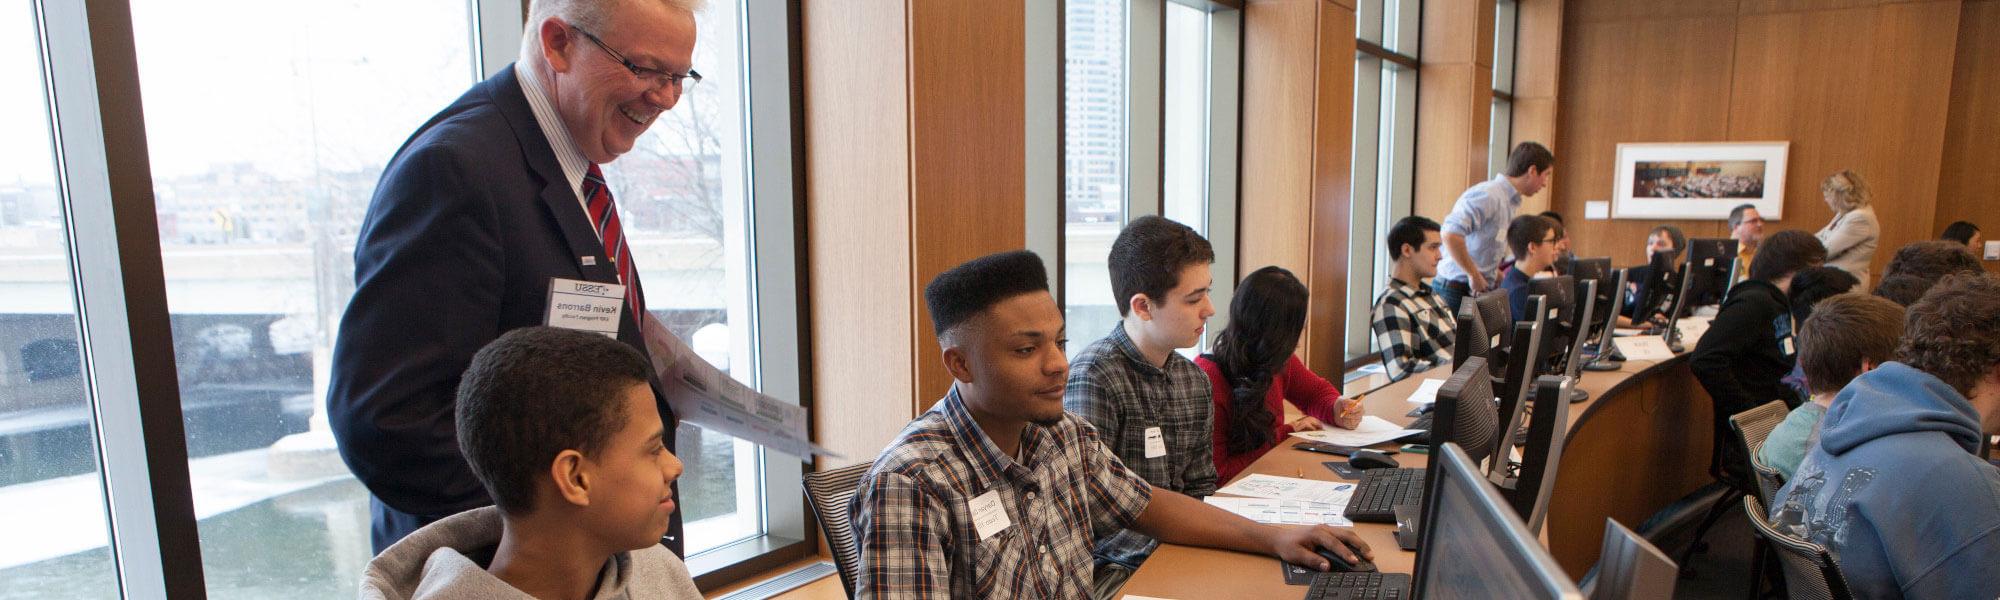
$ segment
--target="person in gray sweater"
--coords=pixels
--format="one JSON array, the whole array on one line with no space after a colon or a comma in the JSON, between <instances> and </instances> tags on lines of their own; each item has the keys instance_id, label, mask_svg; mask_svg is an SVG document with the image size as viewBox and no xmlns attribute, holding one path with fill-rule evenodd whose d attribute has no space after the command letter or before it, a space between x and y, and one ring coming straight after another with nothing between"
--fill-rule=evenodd
<instances>
[{"instance_id":1,"label":"person in gray sweater","mask_svg":"<svg viewBox=\"0 0 2000 600\"><path fill-rule=\"evenodd\" d=\"M595 333L533 326L510 331L476 353L457 390L455 423L459 448L496 505L465 511L420 528L370 561L360 585L363 600L531 599L556 600L701 599L684 563L661 544L676 505L671 483L682 473L682 464L663 443L664 429L647 378L648 362L632 347Z\"/></svg>"}]
</instances>

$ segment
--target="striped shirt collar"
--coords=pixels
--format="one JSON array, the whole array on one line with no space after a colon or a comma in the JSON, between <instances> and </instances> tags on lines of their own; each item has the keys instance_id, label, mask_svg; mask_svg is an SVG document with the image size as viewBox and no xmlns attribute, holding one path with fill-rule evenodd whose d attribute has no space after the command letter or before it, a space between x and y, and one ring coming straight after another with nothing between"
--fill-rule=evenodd
<instances>
[{"instance_id":1,"label":"striped shirt collar","mask_svg":"<svg viewBox=\"0 0 2000 600\"><path fill-rule=\"evenodd\" d=\"M582 182L590 163L577 148L571 135L556 109L541 80L541 68L536 60L517 61L518 79L537 123L550 145L570 188L578 199L580 207L585 205L581 188Z\"/></svg>"}]
</instances>

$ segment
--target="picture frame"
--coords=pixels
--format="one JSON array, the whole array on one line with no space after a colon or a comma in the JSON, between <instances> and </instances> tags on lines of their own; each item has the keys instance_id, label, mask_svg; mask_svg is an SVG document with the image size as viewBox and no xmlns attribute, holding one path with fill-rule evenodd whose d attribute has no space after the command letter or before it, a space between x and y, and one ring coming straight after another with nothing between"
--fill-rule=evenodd
<instances>
[{"instance_id":1,"label":"picture frame","mask_svg":"<svg viewBox=\"0 0 2000 600\"><path fill-rule=\"evenodd\" d=\"M1786 141L1760 142L1670 143L1624 143L1618 144L1612 206L1612 219L1671 219L1726 220L1731 209L1745 203L1754 205L1765 220L1781 220L1790 142Z\"/></svg>"}]
</instances>

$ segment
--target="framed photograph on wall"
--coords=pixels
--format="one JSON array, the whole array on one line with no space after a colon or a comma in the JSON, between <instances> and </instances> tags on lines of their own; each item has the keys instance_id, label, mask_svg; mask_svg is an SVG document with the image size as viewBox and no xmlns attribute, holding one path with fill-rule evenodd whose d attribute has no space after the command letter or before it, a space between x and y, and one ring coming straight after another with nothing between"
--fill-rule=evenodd
<instances>
[{"instance_id":1,"label":"framed photograph on wall","mask_svg":"<svg viewBox=\"0 0 2000 600\"><path fill-rule=\"evenodd\" d=\"M1726 219L1733 206L1752 203L1766 220L1782 220L1789 142L1729 142L1725 143L1623 143L1618 145L1612 217L1623 219Z\"/></svg>"}]
</instances>

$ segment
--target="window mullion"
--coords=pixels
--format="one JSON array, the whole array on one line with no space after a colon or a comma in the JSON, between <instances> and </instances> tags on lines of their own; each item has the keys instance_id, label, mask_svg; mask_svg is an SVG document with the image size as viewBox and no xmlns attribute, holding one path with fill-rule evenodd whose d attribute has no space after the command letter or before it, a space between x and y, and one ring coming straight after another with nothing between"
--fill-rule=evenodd
<instances>
[{"instance_id":1,"label":"window mullion","mask_svg":"<svg viewBox=\"0 0 2000 600\"><path fill-rule=\"evenodd\" d=\"M93 408L93 424L107 500L112 547L122 594L127 597L203 598L205 593L165 289L130 10L128 0L88 0L84 2L44 2L38 5L47 49L44 66L51 90L59 178L78 304L82 354Z\"/></svg>"}]
</instances>

